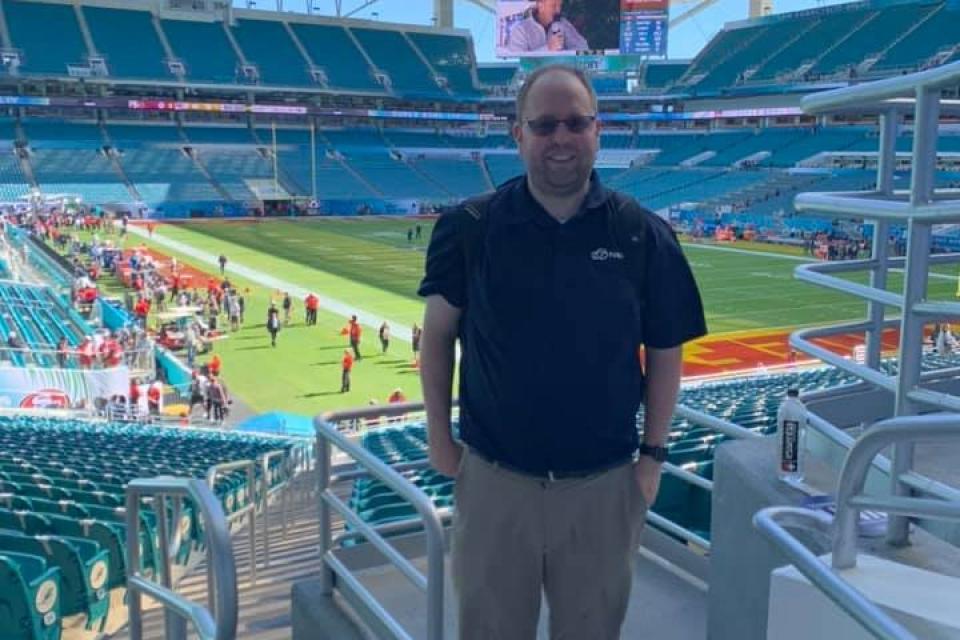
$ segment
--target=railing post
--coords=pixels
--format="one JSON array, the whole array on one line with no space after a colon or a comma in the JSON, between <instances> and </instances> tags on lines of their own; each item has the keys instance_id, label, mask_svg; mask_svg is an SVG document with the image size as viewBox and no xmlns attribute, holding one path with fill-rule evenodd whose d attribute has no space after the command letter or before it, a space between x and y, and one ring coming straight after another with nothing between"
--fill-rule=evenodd
<instances>
[{"instance_id":1,"label":"railing post","mask_svg":"<svg viewBox=\"0 0 960 640\"><path fill-rule=\"evenodd\" d=\"M315 447L316 455L317 494L319 513L319 551L321 559L325 558L331 549L332 534L331 529L331 512L330 507L324 499L324 495L330 484L330 466L331 446L328 440L318 433ZM322 562L321 574L323 595L332 595L334 584L334 571Z\"/></svg>"}]
</instances>

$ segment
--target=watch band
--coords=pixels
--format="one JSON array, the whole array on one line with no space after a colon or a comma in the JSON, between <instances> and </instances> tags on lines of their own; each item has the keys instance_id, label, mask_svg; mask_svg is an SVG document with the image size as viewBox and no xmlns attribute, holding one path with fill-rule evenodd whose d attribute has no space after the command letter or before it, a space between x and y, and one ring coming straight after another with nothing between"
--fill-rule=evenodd
<instances>
[{"instance_id":1,"label":"watch band","mask_svg":"<svg viewBox=\"0 0 960 640\"><path fill-rule=\"evenodd\" d=\"M668 449L666 447L658 446L652 446L645 443L641 443L638 449L638 453L652 458L661 464L667 460Z\"/></svg>"}]
</instances>

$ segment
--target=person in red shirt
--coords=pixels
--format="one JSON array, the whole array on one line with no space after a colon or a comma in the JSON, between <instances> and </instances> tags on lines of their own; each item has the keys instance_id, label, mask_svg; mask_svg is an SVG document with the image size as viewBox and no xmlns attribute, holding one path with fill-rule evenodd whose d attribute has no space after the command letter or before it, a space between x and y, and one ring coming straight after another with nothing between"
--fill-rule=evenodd
<instances>
[{"instance_id":1,"label":"person in red shirt","mask_svg":"<svg viewBox=\"0 0 960 640\"><path fill-rule=\"evenodd\" d=\"M355 359L358 360L362 359L359 349L362 331L362 329L358 322L356 315L353 315L347 327L350 343Z\"/></svg>"},{"instance_id":2,"label":"person in red shirt","mask_svg":"<svg viewBox=\"0 0 960 640\"><path fill-rule=\"evenodd\" d=\"M345 393L350 391L351 381L351 373L354 362L354 357L350 350L344 350L344 353L342 361L342 376L341 393Z\"/></svg>"},{"instance_id":3,"label":"person in red shirt","mask_svg":"<svg viewBox=\"0 0 960 640\"><path fill-rule=\"evenodd\" d=\"M147 393L148 410L150 415L159 415L160 404L162 392L161 393L162 384L154 383L149 386Z\"/></svg>"},{"instance_id":4,"label":"person in red shirt","mask_svg":"<svg viewBox=\"0 0 960 640\"><path fill-rule=\"evenodd\" d=\"M95 354L93 342L89 336L85 336L78 348L78 359L81 368L90 368L93 364Z\"/></svg>"},{"instance_id":5,"label":"person in red shirt","mask_svg":"<svg viewBox=\"0 0 960 640\"><path fill-rule=\"evenodd\" d=\"M149 300L145 297L141 297L134 306L134 312L142 328L146 329L147 319L151 305Z\"/></svg>"},{"instance_id":6,"label":"person in red shirt","mask_svg":"<svg viewBox=\"0 0 960 640\"><path fill-rule=\"evenodd\" d=\"M317 313L319 306L319 299L315 294L309 293L305 299L305 324L309 326L317 324Z\"/></svg>"},{"instance_id":7,"label":"person in red shirt","mask_svg":"<svg viewBox=\"0 0 960 640\"><path fill-rule=\"evenodd\" d=\"M399 403L403 403L407 401L405 396L400 388L396 388L390 395L388 399L388 403L392 404Z\"/></svg>"},{"instance_id":8,"label":"person in red shirt","mask_svg":"<svg viewBox=\"0 0 960 640\"><path fill-rule=\"evenodd\" d=\"M132 378L130 381L129 400L131 411L134 414L138 413L138 405L141 394L138 382L137 380Z\"/></svg>"},{"instance_id":9,"label":"person in red shirt","mask_svg":"<svg viewBox=\"0 0 960 640\"><path fill-rule=\"evenodd\" d=\"M112 338L108 338L101 344L100 351L100 356L105 368L110 368L119 366L122 360L122 350L118 342Z\"/></svg>"},{"instance_id":10,"label":"person in red shirt","mask_svg":"<svg viewBox=\"0 0 960 640\"><path fill-rule=\"evenodd\" d=\"M154 232L156 227L156 224L152 222L147 223L148 236L152 238Z\"/></svg>"},{"instance_id":11,"label":"person in red shirt","mask_svg":"<svg viewBox=\"0 0 960 640\"><path fill-rule=\"evenodd\" d=\"M217 354L214 354L209 364L209 368L210 374L216 377L219 377L221 370L222 363L221 360Z\"/></svg>"}]
</instances>

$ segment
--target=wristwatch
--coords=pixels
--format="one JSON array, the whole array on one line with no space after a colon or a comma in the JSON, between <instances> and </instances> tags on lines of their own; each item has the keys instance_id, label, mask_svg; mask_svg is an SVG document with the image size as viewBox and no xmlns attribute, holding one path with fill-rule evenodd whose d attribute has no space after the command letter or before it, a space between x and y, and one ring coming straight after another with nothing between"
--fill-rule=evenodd
<instances>
[{"instance_id":1,"label":"wristwatch","mask_svg":"<svg viewBox=\"0 0 960 640\"><path fill-rule=\"evenodd\" d=\"M638 453L652 458L659 463L664 463L667 459L668 450L666 447L658 446L650 446L645 443L641 443L639 446Z\"/></svg>"}]
</instances>

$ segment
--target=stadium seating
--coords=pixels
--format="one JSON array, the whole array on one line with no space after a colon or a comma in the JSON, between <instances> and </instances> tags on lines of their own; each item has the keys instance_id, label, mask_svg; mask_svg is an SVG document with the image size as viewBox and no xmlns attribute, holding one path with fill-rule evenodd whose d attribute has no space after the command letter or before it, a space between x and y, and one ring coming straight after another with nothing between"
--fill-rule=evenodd
<instances>
[{"instance_id":1,"label":"stadium seating","mask_svg":"<svg viewBox=\"0 0 960 640\"><path fill-rule=\"evenodd\" d=\"M89 6L82 6L82 10L98 53L104 57L111 76L120 78L173 80L165 62L167 57L152 22L152 16L148 11L129 10Z\"/></svg>"},{"instance_id":2,"label":"stadium seating","mask_svg":"<svg viewBox=\"0 0 960 640\"><path fill-rule=\"evenodd\" d=\"M813 59L821 52L810 45L813 43L834 43L846 36L858 27L869 16L875 13L866 8L860 8L820 18L801 38L797 38L766 60L750 78L751 82L773 81L781 74L798 69L803 63Z\"/></svg>"},{"instance_id":3,"label":"stadium seating","mask_svg":"<svg viewBox=\"0 0 960 640\"><path fill-rule=\"evenodd\" d=\"M507 88L512 82L517 73L517 67L514 65L486 65L477 67L477 72L480 83L487 86Z\"/></svg>"},{"instance_id":4,"label":"stadium seating","mask_svg":"<svg viewBox=\"0 0 960 640\"><path fill-rule=\"evenodd\" d=\"M224 83L235 83L239 79L237 58L221 22L203 22L188 20L177 20L163 19L160 23L174 54L184 64L187 78L195 82Z\"/></svg>"},{"instance_id":5,"label":"stadium seating","mask_svg":"<svg viewBox=\"0 0 960 640\"><path fill-rule=\"evenodd\" d=\"M60 637L61 625L61 600L62 586L60 569L40 556L3 551L0 555L0 584L5 585L0 597L0 635L11 640L56 640Z\"/></svg>"},{"instance_id":6,"label":"stadium seating","mask_svg":"<svg viewBox=\"0 0 960 640\"><path fill-rule=\"evenodd\" d=\"M960 23L960 9L941 4L931 12L926 20L887 50L879 61L871 67L871 71L907 68L916 68L941 50L954 47L960 42L958 27Z\"/></svg>"},{"instance_id":7,"label":"stadium seating","mask_svg":"<svg viewBox=\"0 0 960 640\"><path fill-rule=\"evenodd\" d=\"M503 155L497 154L485 156L485 162L489 173L495 185L499 185L508 180L524 173L524 166L518 156L512 155Z\"/></svg>"},{"instance_id":8,"label":"stadium seating","mask_svg":"<svg viewBox=\"0 0 960 640\"><path fill-rule=\"evenodd\" d=\"M366 92L383 93L384 89L375 80L371 68L344 27L333 25L291 23L291 28L308 53L314 65L323 70L330 88Z\"/></svg>"},{"instance_id":9,"label":"stadium seating","mask_svg":"<svg viewBox=\"0 0 960 640\"><path fill-rule=\"evenodd\" d=\"M109 158L105 156L103 150L74 149L70 150L52 149L39 149L32 152L30 159L34 174L42 192L47 195L66 194L79 196L85 203L98 204L124 202L131 202L133 198Z\"/></svg>"},{"instance_id":10,"label":"stadium seating","mask_svg":"<svg viewBox=\"0 0 960 640\"><path fill-rule=\"evenodd\" d=\"M0 202L14 202L29 192L29 187L24 176L17 156L13 148L4 148L0 144Z\"/></svg>"},{"instance_id":11,"label":"stadium seating","mask_svg":"<svg viewBox=\"0 0 960 640\"><path fill-rule=\"evenodd\" d=\"M488 184L478 163L472 160L458 159L426 159L413 161L412 166L430 178L435 184L442 185L447 193L458 198L463 198L490 191L493 186Z\"/></svg>"},{"instance_id":12,"label":"stadium seating","mask_svg":"<svg viewBox=\"0 0 960 640\"><path fill-rule=\"evenodd\" d=\"M841 71L845 71L850 67L858 64L868 57L881 51L898 37L906 27L916 24L935 8L934 6L917 4L892 5L879 11L875 17L824 53L808 71L813 76L826 76Z\"/></svg>"},{"instance_id":13,"label":"stadium seating","mask_svg":"<svg viewBox=\"0 0 960 640\"><path fill-rule=\"evenodd\" d=\"M689 68L689 63L675 63L671 62L662 64L652 63L647 64L644 68L644 86L648 88L665 89L674 85L683 75Z\"/></svg>"},{"instance_id":14,"label":"stadium seating","mask_svg":"<svg viewBox=\"0 0 960 640\"><path fill-rule=\"evenodd\" d=\"M796 38L802 38L804 32L816 21L813 16L774 23L769 25L750 26L742 29L745 33L737 37L730 54L708 71L706 77L696 85L696 90L713 89L721 89L743 81L745 72L760 61L765 60L776 52L785 42L789 42Z\"/></svg>"},{"instance_id":15,"label":"stadium seating","mask_svg":"<svg viewBox=\"0 0 960 640\"><path fill-rule=\"evenodd\" d=\"M82 421L7 416L0 420L0 527L0 629L4 638L55 640L60 637L60 618L78 616L89 630L99 633L108 617L124 620L123 601L114 594L125 585L126 547L126 519L122 507L125 484L134 478L167 475L202 478L212 465L235 460L254 459L268 451L289 450L289 441L213 431L186 431L127 424L99 424ZM157 505L145 502L141 514L141 568L148 573L157 571ZM221 476L213 488L228 514L246 503L255 495L247 486L244 473L232 473ZM188 504L179 525L184 536L176 561L186 562L201 534L193 507ZM269 471L272 484L285 480L283 461L277 458Z\"/></svg>"},{"instance_id":16,"label":"stadium seating","mask_svg":"<svg viewBox=\"0 0 960 640\"><path fill-rule=\"evenodd\" d=\"M432 182L401 161L395 160L386 153L378 154L365 154L349 154L345 161L370 184L374 185L384 197L403 199L419 199L436 198L445 199L450 196L439 185Z\"/></svg>"},{"instance_id":17,"label":"stadium seating","mask_svg":"<svg viewBox=\"0 0 960 640\"><path fill-rule=\"evenodd\" d=\"M70 122L49 118L25 119L22 123L27 138L32 149L52 148L57 149L97 149L103 145L103 138L100 128L96 123L86 122Z\"/></svg>"},{"instance_id":18,"label":"stadium seating","mask_svg":"<svg viewBox=\"0 0 960 640\"><path fill-rule=\"evenodd\" d=\"M25 73L38 74L68 75L68 64L85 64L88 54L72 4L54 4L6 0L2 6L13 46L24 53L20 70Z\"/></svg>"},{"instance_id":19,"label":"stadium seating","mask_svg":"<svg viewBox=\"0 0 960 640\"><path fill-rule=\"evenodd\" d=\"M404 35L397 31L351 27L351 31L376 66L390 77L392 92L407 97L434 98L443 98L450 99L450 94L439 87L434 80L431 71L412 48Z\"/></svg>"},{"instance_id":20,"label":"stadium seating","mask_svg":"<svg viewBox=\"0 0 960 640\"><path fill-rule=\"evenodd\" d=\"M473 72L475 66L470 48L472 41L466 38L449 35L408 31L409 38L420 50L436 72L447 80L447 86L453 91L455 96L467 99L475 98L479 95Z\"/></svg>"},{"instance_id":21,"label":"stadium seating","mask_svg":"<svg viewBox=\"0 0 960 640\"><path fill-rule=\"evenodd\" d=\"M89 335L91 330L68 305L55 294L51 288L5 282L0 285L0 333L4 342L11 331L15 331L22 340L28 350L54 350L61 337L65 337L71 346L77 346L84 335ZM51 353L34 355L27 352L4 351L3 358L17 365L36 364L42 366L55 366L55 360Z\"/></svg>"},{"instance_id":22,"label":"stadium seating","mask_svg":"<svg viewBox=\"0 0 960 640\"><path fill-rule=\"evenodd\" d=\"M776 432L776 415L779 405L789 388L798 388L804 393L855 382L853 377L832 367L821 367L789 373L761 374L745 379L706 383L682 388L678 403L723 419L760 434L768 435ZM709 539L710 492L668 474L663 474L659 496L652 508L659 514ZM667 445L669 462L706 479L713 478L713 456L717 445L729 437L708 428L695 426L683 418L675 417L671 425ZM390 465L427 460L426 426L419 422L404 425L390 426L366 425L373 428L362 436L362 446ZM410 505L379 481L367 478L354 481L349 505L367 522L381 524L414 518L417 514ZM452 506L453 481L425 468L406 471L402 474L425 491L438 508ZM923 370L941 369L957 366L960 357L929 354L924 359ZM891 375L897 368L896 361L885 361L882 368ZM642 413L638 420L642 425Z\"/></svg>"},{"instance_id":23,"label":"stadium seating","mask_svg":"<svg viewBox=\"0 0 960 640\"><path fill-rule=\"evenodd\" d=\"M248 63L256 64L259 72L259 79L262 84L297 86L317 86L309 73L308 65L287 32L283 22L278 21L238 19L232 29L235 37Z\"/></svg>"}]
</instances>

